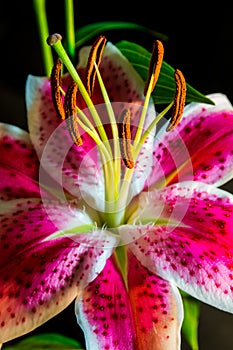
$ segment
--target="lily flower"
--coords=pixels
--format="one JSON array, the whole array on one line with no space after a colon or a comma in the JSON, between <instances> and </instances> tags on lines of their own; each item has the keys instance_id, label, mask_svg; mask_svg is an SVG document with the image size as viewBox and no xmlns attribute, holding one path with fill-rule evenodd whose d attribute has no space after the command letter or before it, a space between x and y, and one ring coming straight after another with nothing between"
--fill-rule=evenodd
<instances>
[{"instance_id":1,"label":"lily flower","mask_svg":"<svg viewBox=\"0 0 233 350\"><path fill-rule=\"evenodd\" d=\"M183 307L179 288L202 301L227 312L233 312L233 196L219 187L232 178L233 170L233 108L227 97L220 93L208 95L215 105L192 103L185 107L185 80L180 70L175 71L176 91L174 100L163 112L157 113L151 99L151 94L158 77L163 57L163 46L158 40L155 44L146 85L118 49L101 35L92 47L82 47L78 66L74 68L64 53L59 36L55 35L48 39L60 55L53 68L50 78L29 75L26 86L26 99L29 133L11 125L0 124L1 171L0 242L1 246L0 265L0 343L6 342L29 332L59 313L75 300L75 311L78 323L83 330L87 349L104 350L164 350L180 348L180 334L183 318ZM162 124L157 132L156 127L172 106L171 119ZM68 68L68 73L62 74L63 64Z\"/></svg>"}]
</instances>

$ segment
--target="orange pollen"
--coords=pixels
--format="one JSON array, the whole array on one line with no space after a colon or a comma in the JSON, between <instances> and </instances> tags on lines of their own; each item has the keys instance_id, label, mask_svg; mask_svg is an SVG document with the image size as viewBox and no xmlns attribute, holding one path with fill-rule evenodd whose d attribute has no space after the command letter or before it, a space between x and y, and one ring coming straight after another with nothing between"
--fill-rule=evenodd
<instances>
[{"instance_id":1,"label":"orange pollen","mask_svg":"<svg viewBox=\"0 0 233 350\"><path fill-rule=\"evenodd\" d=\"M79 132L78 125L77 117L76 104L76 100L78 88L77 84L73 81L68 88L65 96L64 107L67 127L72 138L74 142L77 146L81 146L82 144L82 139Z\"/></svg>"},{"instance_id":2,"label":"orange pollen","mask_svg":"<svg viewBox=\"0 0 233 350\"><path fill-rule=\"evenodd\" d=\"M152 53L149 66L148 75L144 90L144 95L146 95L150 82L152 75L154 75L151 93L154 89L156 84L161 70L164 53L164 48L162 43L160 40L156 40L153 45Z\"/></svg>"},{"instance_id":3,"label":"orange pollen","mask_svg":"<svg viewBox=\"0 0 233 350\"><path fill-rule=\"evenodd\" d=\"M90 97L92 95L94 88L95 81L96 75L96 71L94 63L99 67L99 66L101 62L102 56L107 40L104 36L100 35L96 40L93 45L90 52L87 64L86 71L86 85L87 91Z\"/></svg>"},{"instance_id":4,"label":"orange pollen","mask_svg":"<svg viewBox=\"0 0 233 350\"><path fill-rule=\"evenodd\" d=\"M60 58L58 58L54 64L54 65L52 69L50 80L51 86L51 90L53 102L55 109L59 117L63 120L65 120L65 112L63 106L61 89L61 78L62 62Z\"/></svg>"},{"instance_id":5,"label":"orange pollen","mask_svg":"<svg viewBox=\"0 0 233 350\"><path fill-rule=\"evenodd\" d=\"M178 124L179 123L183 113L185 104L186 94L186 84L185 79L181 71L177 69L175 70L174 76L176 85L176 89L174 99L172 114L170 121L170 123L167 128L166 131L170 131L174 129Z\"/></svg>"},{"instance_id":6,"label":"orange pollen","mask_svg":"<svg viewBox=\"0 0 233 350\"><path fill-rule=\"evenodd\" d=\"M119 131L120 143L121 156L123 160L126 167L130 169L134 168L134 163L132 154L131 149L131 141L130 120L130 111L129 109L125 109L122 113L120 119Z\"/></svg>"}]
</instances>

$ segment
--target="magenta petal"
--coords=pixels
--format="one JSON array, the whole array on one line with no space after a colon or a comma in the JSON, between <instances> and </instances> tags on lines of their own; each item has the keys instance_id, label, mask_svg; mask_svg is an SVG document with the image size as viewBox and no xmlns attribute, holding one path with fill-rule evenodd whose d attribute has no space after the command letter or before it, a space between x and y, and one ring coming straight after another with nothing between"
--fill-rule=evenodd
<instances>
[{"instance_id":1,"label":"magenta petal","mask_svg":"<svg viewBox=\"0 0 233 350\"><path fill-rule=\"evenodd\" d=\"M0 342L5 342L11 339L29 332L63 310L77 295L79 288L84 288L103 269L106 260L112 253L112 248L116 243L113 237L108 238L104 232L97 232L95 237L94 233L78 234L69 234L68 227L72 229L76 226L89 224L90 220L83 212L63 206L54 204L47 205L46 209L38 199L21 201L7 201L0 211L1 228L0 243L1 247L0 268ZM61 234L65 230L68 234Z\"/></svg>"},{"instance_id":2,"label":"magenta petal","mask_svg":"<svg viewBox=\"0 0 233 350\"><path fill-rule=\"evenodd\" d=\"M139 260L153 272L168 280L176 283L179 287L195 297L209 304L229 312L233 312L233 304L232 300L233 286L233 196L227 192L217 189L212 186L188 182L165 189L162 196L165 203L164 208L158 223L166 222L167 224L156 226L145 226L128 228L128 235L135 240L132 244L132 249ZM158 194L154 197L155 211L158 204ZM153 200L150 196L151 202L150 212L152 212Z\"/></svg>"},{"instance_id":3,"label":"magenta petal","mask_svg":"<svg viewBox=\"0 0 233 350\"><path fill-rule=\"evenodd\" d=\"M18 128L18 127L5 124L0 124L0 152L1 156L0 161L0 190L1 194L0 199L5 200L19 198L36 197L40 197L40 189L38 184L39 172L39 164L37 156L32 146L28 133Z\"/></svg>"},{"instance_id":4,"label":"magenta petal","mask_svg":"<svg viewBox=\"0 0 233 350\"><path fill-rule=\"evenodd\" d=\"M88 350L115 350L135 350L135 334L133 328L128 294L120 272L116 266L113 257L107 261L104 269L92 283L88 286L76 301L76 311L78 323L83 329L86 340L86 346Z\"/></svg>"},{"instance_id":5,"label":"magenta petal","mask_svg":"<svg viewBox=\"0 0 233 350\"><path fill-rule=\"evenodd\" d=\"M152 176L150 180L153 184L157 183L157 188L160 183L165 183L169 184L186 180L202 181L202 182L219 186L231 179L233 176L233 150L231 146L233 141L233 108L225 95L217 94L208 96L215 101L216 105L192 104L186 107L183 118L175 130L171 132L167 133L164 127L157 136L157 143L155 144L154 161L154 168Z\"/></svg>"},{"instance_id":6,"label":"magenta petal","mask_svg":"<svg viewBox=\"0 0 233 350\"><path fill-rule=\"evenodd\" d=\"M133 312L133 317L136 331L137 343L137 349L144 350L169 350L180 349L180 332L183 319L183 312L182 301L178 290L173 285L154 274L141 265L141 264L132 253L129 254L128 269L128 285L131 304Z\"/></svg>"}]
</instances>

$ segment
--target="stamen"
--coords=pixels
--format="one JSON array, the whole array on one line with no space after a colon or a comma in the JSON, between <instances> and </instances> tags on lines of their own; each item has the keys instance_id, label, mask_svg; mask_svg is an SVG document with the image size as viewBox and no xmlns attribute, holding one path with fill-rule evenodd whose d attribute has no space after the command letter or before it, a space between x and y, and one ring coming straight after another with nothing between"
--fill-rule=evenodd
<instances>
[{"instance_id":1,"label":"stamen","mask_svg":"<svg viewBox=\"0 0 233 350\"><path fill-rule=\"evenodd\" d=\"M140 141L144 124L146 118L146 114L148 110L149 102L150 104L151 95L154 89L156 83L158 79L162 64L163 57L164 51L163 45L161 41L158 40L154 42L148 73L148 75L144 90L145 100L143 106L142 111L137 130L134 140L134 144L137 148L137 146Z\"/></svg>"},{"instance_id":2,"label":"stamen","mask_svg":"<svg viewBox=\"0 0 233 350\"><path fill-rule=\"evenodd\" d=\"M131 149L131 141L130 120L130 111L129 109L125 109L122 113L120 119L119 131L120 143L121 155L126 167L130 169L134 168L134 163L132 154Z\"/></svg>"},{"instance_id":3,"label":"stamen","mask_svg":"<svg viewBox=\"0 0 233 350\"><path fill-rule=\"evenodd\" d=\"M93 92L94 88L95 81L96 75L95 62L98 67L99 67L102 57L103 51L105 47L107 40L104 36L100 35L94 43L92 47L90 52L86 69L86 86L89 96L91 96Z\"/></svg>"},{"instance_id":4,"label":"stamen","mask_svg":"<svg viewBox=\"0 0 233 350\"><path fill-rule=\"evenodd\" d=\"M153 45L149 68L148 73L148 75L144 90L144 95L146 96L148 88L149 87L152 76L153 74L153 82L151 90L150 94L151 93L152 93L157 82L161 68L164 54L164 48L162 43L160 40L156 40Z\"/></svg>"},{"instance_id":5,"label":"stamen","mask_svg":"<svg viewBox=\"0 0 233 350\"><path fill-rule=\"evenodd\" d=\"M55 109L59 117L63 120L65 120L65 112L63 107L61 87L61 78L62 62L60 58L58 58L55 62L53 67L52 69L50 81L51 83L51 90L53 102Z\"/></svg>"},{"instance_id":6,"label":"stamen","mask_svg":"<svg viewBox=\"0 0 233 350\"><path fill-rule=\"evenodd\" d=\"M177 69L175 70L174 76L176 85L176 89L174 99L173 109L172 112L172 116L170 120L170 123L167 128L166 131L170 131L174 129L178 124L182 116L184 108L186 96L186 86L185 79L181 71Z\"/></svg>"},{"instance_id":7,"label":"stamen","mask_svg":"<svg viewBox=\"0 0 233 350\"><path fill-rule=\"evenodd\" d=\"M79 132L78 125L77 117L76 104L76 99L78 88L77 84L73 81L68 88L65 97L64 106L66 118L66 121L69 132L74 142L77 146L81 146L82 144L82 140Z\"/></svg>"}]
</instances>

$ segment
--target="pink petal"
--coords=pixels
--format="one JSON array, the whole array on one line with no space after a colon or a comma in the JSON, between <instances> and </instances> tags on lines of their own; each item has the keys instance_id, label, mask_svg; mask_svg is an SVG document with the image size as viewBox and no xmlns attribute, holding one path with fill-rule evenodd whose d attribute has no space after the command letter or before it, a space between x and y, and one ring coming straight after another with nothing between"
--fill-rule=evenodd
<instances>
[{"instance_id":1,"label":"pink petal","mask_svg":"<svg viewBox=\"0 0 233 350\"><path fill-rule=\"evenodd\" d=\"M148 209L149 214L157 210L157 206L164 202L163 209L158 220L158 226L146 225L135 228L126 226L121 235L128 235L133 243L131 248L137 257L148 269L166 279L174 282L183 290L197 298L211 305L229 312L233 312L232 292L233 288L233 196L225 191L217 189L210 185L206 185L195 182L189 182L171 186L158 193L151 194ZM147 208L145 203L144 213L138 221L146 219Z\"/></svg>"},{"instance_id":2,"label":"pink petal","mask_svg":"<svg viewBox=\"0 0 233 350\"><path fill-rule=\"evenodd\" d=\"M1 200L5 200L17 198L38 197L40 196L40 190L38 182L39 176L39 164L37 156L32 146L28 133L18 128L18 127L5 124L0 124L0 152L1 156L0 163L0 179L1 177L0 186Z\"/></svg>"},{"instance_id":3,"label":"pink petal","mask_svg":"<svg viewBox=\"0 0 233 350\"><path fill-rule=\"evenodd\" d=\"M26 85L26 103L27 107L30 136L33 144L41 161L41 166L50 176L56 180L57 184L57 190L64 188L75 197L80 197L79 185L85 179L86 183L93 183L93 187L97 182L98 186L102 186L100 172L97 160L97 150L92 143L87 142L82 146L78 147L74 145L72 140L67 130L66 123L59 120L54 109L51 96L49 79L29 76Z\"/></svg>"},{"instance_id":4,"label":"pink petal","mask_svg":"<svg viewBox=\"0 0 233 350\"><path fill-rule=\"evenodd\" d=\"M161 183L167 183L169 184L181 181L188 180L202 181L202 182L219 186L231 179L233 175L233 149L231 145L233 141L233 108L226 96L219 94L208 95L217 105L195 104L186 107L184 114L179 124L174 131L167 133L166 130L167 123L160 131L156 138L158 142L155 144L154 161L154 168L150 181L152 185L157 183L156 188Z\"/></svg>"},{"instance_id":5,"label":"pink petal","mask_svg":"<svg viewBox=\"0 0 233 350\"><path fill-rule=\"evenodd\" d=\"M77 319L84 332L86 341L86 346L88 350L96 349L97 350L119 350L135 350L135 335L132 323L132 317L129 302L128 294L123 280L113 258L106 261L107 262L104 269L98 276L89 286L85 288L84 293L76 300L76 309Z\"/></svg>"},{"instance_id":6,"label":"pink petal","mask_svg":"<svg viewBox=\"0 0 233 350\"><path fill-rule=\"evenodd\" d=\"M132 253L129 254L128 269L128 282L129 294L133 313L133 317L136 330L137 342L137 349L144 350L171 350L180 349L180 333L183 316L182 300L178 291L174 286L151 272L141 265L141 264Z\"/></svg>"},{"instance_id":7,"label":"pink petal","mask_svg":"<svg viewBox=\"0 0 233 350\"><path fill-rule=\"evenodd\" d=\"M91 233L81 234L69 233L69 227L74 232L74 227L90 224L90 220L84 212L54 203L43 205L40 200L17 200L5 202L0 211L1 229L0 243L1 247L0 266L0 342L4 342L31 331L61 311L75 299L79 289L83 288L96 277L103 268L106 260L112 253L112 248L116 243L114 237L108 237L106 233L98 231Z\"/></svg>"}]
</instances>

